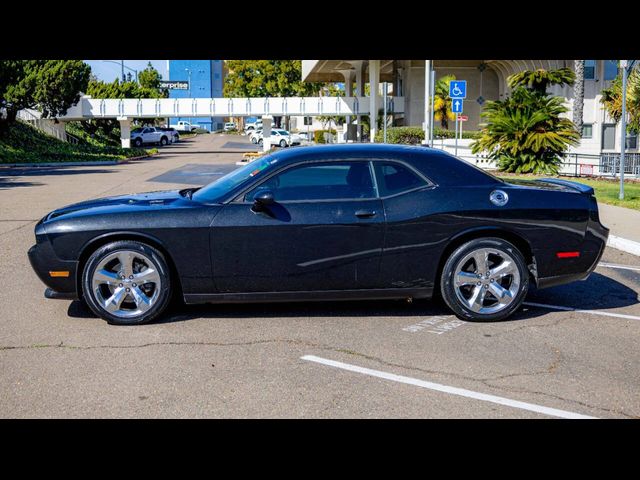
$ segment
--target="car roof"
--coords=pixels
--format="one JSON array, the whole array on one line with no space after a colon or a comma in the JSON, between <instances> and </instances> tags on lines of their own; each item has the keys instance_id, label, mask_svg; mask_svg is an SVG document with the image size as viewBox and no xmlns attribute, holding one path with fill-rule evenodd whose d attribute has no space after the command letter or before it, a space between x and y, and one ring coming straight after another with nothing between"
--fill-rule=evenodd
<instances>
[{"instance_id":1,"label":"car roof","mask_svg":"<svg viewBox=\"0 0 640 480\"><path fill-rule=\"evenodd\" d=\"M438 185L485 185L503 182L477 167L442 150L423 146L380 144L354 143L352 144L336 144L311 146L300 148L283 150L270 154L280 165L299 162L329 159L380 159L399 160L404 161L421 172Z\"/></svg>"}]
</instances>

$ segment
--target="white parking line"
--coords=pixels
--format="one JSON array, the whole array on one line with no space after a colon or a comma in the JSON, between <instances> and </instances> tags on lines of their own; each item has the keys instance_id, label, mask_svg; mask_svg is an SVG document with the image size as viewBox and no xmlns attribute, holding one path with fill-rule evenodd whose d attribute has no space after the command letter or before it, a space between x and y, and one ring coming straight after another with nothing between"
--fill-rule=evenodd
<instances>
[{"instance_id":1,"label":"white parking line","mask_svg":"<svg viewBox=\"0 0 640 480\"><path fill-rule=\"evenodd\" d=\"M636 320L640 320L640 316L628 315L602 311L590 310L577 309L570 307L552 305L536 303L532 302L524 302L523 305L538 307L557 310L566 311L571 311L595 315L606 316L628 319Z\"/></svg>"},{"instance_id":2,"label":"white parking line","mask_svg":"<svg viewBox=\"0 0 640 480\"><path fill-rule=\"evenodd\" d=\"M607 242L607 246L638 256L640 256L640 243L638 242L627 239L609 234Z\"/></svg>"},{"instance_id":3,"label":"white parking line","mask_svg":"<svg viewBox=\"0 0 640 480\"><path fill-rule=\"evenodd\" d=\"M430 382L371 369L336 361L326 359L310 355L305 355L300 359L338 368L367 375L423 388L502 405L557 417L571 419L591 419L598 418L572 412L542 406L464 389Z\"/></svg>"},{"instance_id":4,"label":"white parking line","mask_svg":"<svg viewBox=\"0 0 640 480\"><path fill-rule=\"evenodd\" d=\"M640 271L640 267L628 266L624 265L612 264L603 262L599 262L598 266L607 267L605 268L623 269L627 270Z\"/></svg>"}]
</instances>

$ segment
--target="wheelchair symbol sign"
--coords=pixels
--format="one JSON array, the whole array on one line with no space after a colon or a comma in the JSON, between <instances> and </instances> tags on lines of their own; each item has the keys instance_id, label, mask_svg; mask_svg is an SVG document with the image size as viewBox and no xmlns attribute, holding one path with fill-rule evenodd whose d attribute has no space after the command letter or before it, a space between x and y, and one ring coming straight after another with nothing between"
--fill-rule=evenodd
<instances>
[{"instance_id":1,"label":"wheelchair symbol sign","mask_svg":"<svg viewBox=\"0 0 640 480\"><path fill-rule=\"evenodd\" d=\"M452 80L449 85L449 98L466 98L466 88L467 84L466 80Z\"/></svg>"}]
</instances>

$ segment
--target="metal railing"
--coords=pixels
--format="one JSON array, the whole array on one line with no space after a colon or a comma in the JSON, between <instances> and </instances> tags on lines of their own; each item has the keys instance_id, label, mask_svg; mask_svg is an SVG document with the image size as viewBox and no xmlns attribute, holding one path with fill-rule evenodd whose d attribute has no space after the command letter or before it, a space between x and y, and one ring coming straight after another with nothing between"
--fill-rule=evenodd
<instances>
[{"instance_id":1,"label":"metal railing","mask_svg":"<svg viewBox=\"0 0 640 480\"><path fill-rule=\"evenodd\" d=\"M56 128L51 125L52 119L44 119L38 116L29 110L26 109L18 111L17 118L22 121L29 124L35 128L46 134L54 137L64 142L75 144L79 144L79 139L63 130Z\"/></svg>"}]
</instances>

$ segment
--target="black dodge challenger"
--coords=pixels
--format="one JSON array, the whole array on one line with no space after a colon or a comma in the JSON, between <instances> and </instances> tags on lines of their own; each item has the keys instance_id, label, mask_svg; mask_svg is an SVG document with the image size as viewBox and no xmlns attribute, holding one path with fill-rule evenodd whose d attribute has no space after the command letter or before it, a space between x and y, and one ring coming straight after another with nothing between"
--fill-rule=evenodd
<instances>
[{"instance_id":1,"label":"black dodge challenger","mask_svg":"<svg viewBox=\"0 0 640 480\"><path fill-rule=\"evenodd\" d=\"M521 306L531 281L542 288L586 278L596 266L604 250L609 230L601 224L592 187L559 179L505 182L443 151L422 147L354 144L289 149L264 156L203 187L105 198L75 204L50 212L35 227L36 244L28 252L32 267L47 287L47 298L84 299L93 312L113 324L141 324L159 317L173 296L190 303L210 303L403 298L430 298L437 290L460 319L487 321L505 319Z\"/></svg>"}]
</instances>

